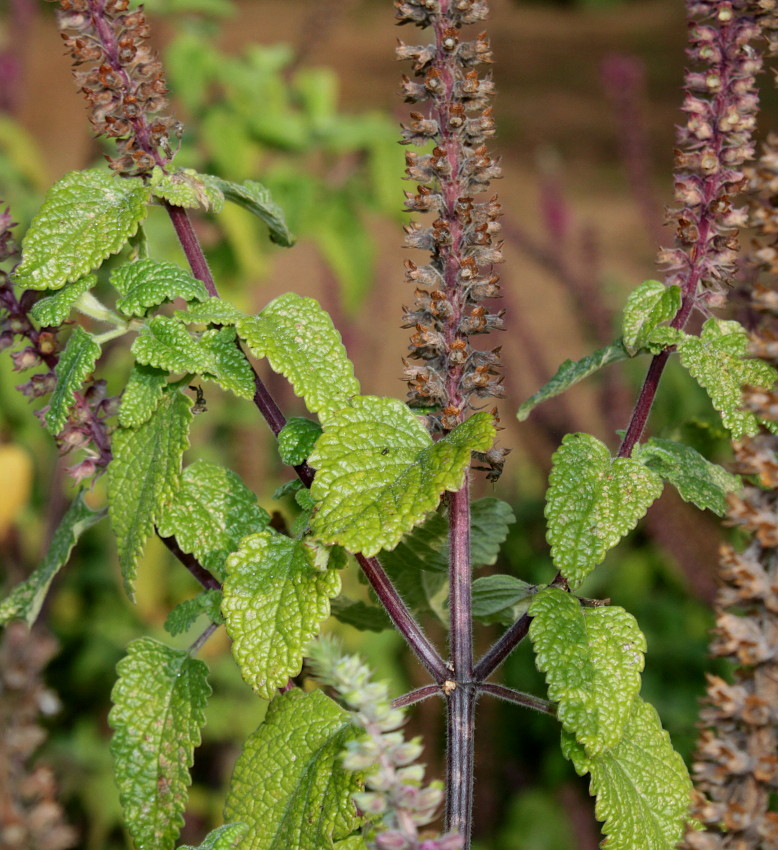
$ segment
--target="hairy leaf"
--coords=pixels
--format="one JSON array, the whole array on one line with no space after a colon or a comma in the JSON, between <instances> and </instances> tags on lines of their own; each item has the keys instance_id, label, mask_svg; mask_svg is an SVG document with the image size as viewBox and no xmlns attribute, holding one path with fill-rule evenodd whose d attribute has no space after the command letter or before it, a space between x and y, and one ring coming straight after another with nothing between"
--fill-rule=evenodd
<instances>
[{"instance_id":1,"label":"hairy leaf","mask_svg":"<svg viewBox=\"0 0 778 850\"><path fill-rule=\"evenodd\" d=\"M537 587L509 575L498 574L477 578L472 584L472 616L487 624L496 623L510 625L526 612Z\"/></svg>"},{"instance_id":2,"label":"hairy leaf","mask_svg":"<svg viewBox=\"0 0 778 850\"><path fill-rule=\"evenodd\" d=\"M41 208L33 220L22 242L22 261L14 276L16 284L29 289L61 289L66 283L76 281L97 267L109 256L119 251L131 236L135 234L141 221L145 217L149 191L140 179L131 179L115 176L103 170L72 171L60 179L47 193Z\"/></svg>"},{"instance_id":3,"label":"hairy leaf","mask_svg":"<svg viewBox=\"0 0 778 850\"><path fill-rule=\"evenodd\" d=\"M330 599L340 592L340 576L337 571L316 569L312 562L314 554L308 545L269 530L244 538L240 549L227 559L227 577L224 583L222 608L228 633L233 641L232 651L244 678L262 698L271 699L276 688L285 685L290 677L298 674L302 667L303 650L330 612Z\"/></svg>"},{"instance_id":4,"label":"hairy leaf","mask_svg":"<svg viewBox=\"0 0 778 850\"><path fill-rule=\"evenodd\" d=\"M692 784L681 756L673 750L669 737L663 729L655 709L636 696L622 739L616 746L595 757L590 757L569 733L563 732L562 745L564 754L571 759L579 776L591 773L590 792L597 797L594 814L604 823L603 831L608 837L605 846L610 850L675 850L688 820Z\"/></svg>"},{"instance_id":5,"label":"hairy leaf","mask_svg":"<svg viewBox=\"0 0 778 850\"><path fill-rule=\"evenodd\" d=\"M734 492L743 485L739 476L730 473L720 466L707 460L692 447L666 439L652 438L639 448L637 456L644 464L674 486L683 499L694 504L701 509L709 509L722 517L726 511L727 505L726 497L727 493Z\"/></svg>"},{"instance_id":6,"label":"hairy leaf","mask_svg":"<svg viewBox=\"0 0 778 850\"><path fill-rule=\"evenodd\" d=\"M236 333L235 328L227 326L217 330L206 331L201 338L201 343L204 349L209 352L213 362L212 368L208 370L211 374L204 376L212 379L225 389L244 399L252 399L255 391L254 373L245 355L236 345Z\"/></svg>"},{"instance_id":7,"label":"hairy leaf","mask_svg":"<svg viewBox=\"0 0 778 850\"><path fill-rule=\"evenodd\" d=\"M201 373L211 371L216 368L212 354L197 340L190 334L182 324L174 319L163 316L155 316L149 321L141 334L132 345L132 352L139 363L176 373Z\"/></svg>"},{"instance_id":8,"label":"hairy leaf","mask_svg":"<svg viewBox=\"0 0 778 850\"><path fill-rule=\"evenodd\" d=\"M212 831L200 845L196 848L189 845L182 846L179 850L237 850L242 840L246 835L249 828L247 824L239 823L234 823L230 824L226 824Z\"/></svg>"},{"instance_id":9,"label":"hairy leaf","mask_svg":"<svg viewBox=\"0 0 778 850\"><path fill-rule=\"evenodd\" d=\"M475 414L435 444L407 406L398 400L359 395L353 399L351 406L328 416L324 430L308 462L318 471L310 491L318 505L312 521L313 532L326 543L338 543L349 551L373 555L382 549L393 549L405 533L422 522L427 513L435 509L444 491L455 491L460 488L473 451L486 451L492 444L495 432L491 416L485 413Z\"/></svg>"},{"instance_id":10,"label":"hairy leaf","mask_svg":"<svg viewBox=\"0 0 778 850\"><path fill-rule=\"evenodd\" d=\"M640 691L646 641L633 616L620 607L610 606L583 608L577 599L559 588L550 587L539 592L530 605L529 612L532 617L529 634L533 644L538 669L546 674L549 698L558 703L558 717L563 725L585 748L589 757L597 756L614 746L620 741L632 712L634 698Z\"/></svg>"},{"instance_id":11,"label":"hairy leaf","mask_svg":"<svg viewBox=\"0 0 778 850\"><path fill-rule=\"evenodd\" d=\"M358 776L342 767L341 759L346 743L356 735L348 714L319 690L308 693L295 689L273 698L264 721L246 743L236 764L225 810L227 819L248 823L250 830L240 850L319 850L331 846L332 841L347 837L356 828L358 821L351 797L360 787Z\"/></svg>"},{"instance_id":12,"label":"hairy leaf","mask_svg":"<svg viewBox=\"0 0 778 850\"><path fill-rule=\"evenodd\" d=\"M179 485L182 456L188 444L188 433L191 420L191 400L179 392L170 390L163 398L150 418L137 428L120 428L113 437L113 459L108 468L109 513L117 540L120 565L128 593L132 599L137 562L147 539L171 502Z\"/></svg>"},{"instance_id":13,"label":"hairy leaf","mask_svg":"<svg viewBox=\"0 0 778 850\"><path fill-rule=\"evenodd\" d=\"M224 195L211 179L199 174L191 169L185 169L171 174L165 173L160 167L155 167L152 172L150 186L154 196L165 200L176 206L188 208L200 208L218 213L222 210L224 203Z\"/></svg>"},{"instance_id":14,"label":"hairy leaf","mask_svg":"<svg viewBox=\"0 0 778 850\"><path fill-rule=\"evenodd\" d=\"M278 448L281 459L286 464L294 466L302 464L310 454L316 441L322 432L322 428L318 423L303 417L291 417L278 435Z\"/></svg>"},{"instance_id":15,"label":"hairy leaf","mask_svg":"<svg viewBox=\"0 0 778 850\"><path fill-rule=\"evenodd\" d=\"M635 289L629 296L624 310L622 322L623 344L629 356L633 356L648 344L653 329L663 322L674 317L681 306L681 295L679 286L666 286L657 280L647 280Z\"/></svg>"},{"instance_id":16,"label":"hairy leaf","mask_svg":"<svg viewBox=\"0 0 778 850\"><path fill-rule=\"evenodd\" d=\"M164 513L157 522L159 532L163 537L175 536L183 552L194 555L201 564L222 581L225 574L225 562L228 556L239 548L241 539L264 529L269 522L269 515L258 505L256 496L233 471L204 460L199 460L186 468L181 478L181 485Z\"/></svg>"},{"instance_id":17,"label":"hairy leaf","mask_svg":"<svg viewBox=\"0 0 778 850\"><path fill-rule=\"evenodd\" d=\"M295 243L295 238L288 228L283 211L273 200L268 189L260 183L253 181L245 181L241 184L215 177L210 177L210 183L222 191L226 199L242 207L262 220L268 226L271 241L286 247L290 247Z\"/></svg>"},{"instance_id":18,"label":"hairy leaf","mask_svg":"<svg viewBox=\"0 0 778 850\"><path fill-rule=\"evenodd\" d=\"M245 314L228 302L218 298L210 298L206 301L200 302L194 302L188 305L187 310L180 310L175 312L175 317L190 324L204 324L233 325L241 318L245 318Z\"/></svg>"},{"instance_id":19,"label":"hairy leaf","mask_svg":"<svg viewBox=\"0 0 778 850\"><path fill-rule=\"evenodd\" d=\"M163 396L163 392L167 382L168 372L151 366L135 363L129 377L128 382L122 394L118 416L120 425L125 428L134 428L140 426L151 417Z\"/></svg>"},{"instance_id":20,"label":"hairy leaf","mask_svg":"<svg viewBox=\"0 0 778 850\"><path fill-rule=\"evenodd\" d=\"M166 850L172 848L182 826L194 749L200 742L200 729L205 721L205 706L211 690L207 682L207 666L184 650L176 650L148 638L141 638L130 643L127 656L117 665L118 679L112 693L113 706L108 720L114 731L111 747L116 778L127 827L137 846Z\"/></svg>"},{"instance_id":21,"label":"hairy leaf","mask_svg":"<svg viewBox=\"0 0 778 850\"><path fill-rule=\"evenodd\" d=\"M100 346L91 335L84 330L80 325L76 325L73 330L55 368L55 373L57 381L45 419L47 429L54 435L59 434L65 426L70 412L75 403L75 394L80 391L86 378L93 370L101 352Z\"/></svg>"},{"instance_id":22,"label":"hairy leaf","mask_svg":"<svg viewBox=\"0 0 778 850\"><path fill-rule=\"evenodd\" d=\"M31 627L37 618L49 588L58 571L67 563L71 552L82 533L95 524L106 515L105 511L93 511L83 502L83 493L79 493L64 515L52 538L42 562L28 578L13 589L9 595L0 601L0 625L4 625L14 619L22 619Z\"/></svg>"},{"instance_id":23,"label":"hairy leaf","mask_svg":"<svg viewBox=\"0 0 778 850\"><path fill-rule=\"evenodd\" d=\"M187 632L201 615L207 615L212 622L219 625L224 624L220 609L222 595L221 591L213 588L204 590L194 597L180 603L170 611L164 624L165 631L174 636Z\"/></svg>"},{"instance_id":24,"label":"hairy leaf","mask_svg":"<svg viewBox=\"0 0 778 850\"><path fill-rule=\"evenodd\" d=\"M312 412L322 414L345 407L351 398L359 393L359 384L353 373L353 365L348 358L339 333L334 327L329 316L314 299L301 297L293 293L286 293L273 300L259 315L240 320L237 324L238 332L256 357L267 357L273 370L285 376L290 382L296 394L304 398L307 408Z\"/></svg>"},{"instance_id":25,"label":"hairy leaf","mask_svg":"<svg viewBox=\"0 0 778 850\"><path fill-rule=\"evenodd\" d=\"M612 363L627 359L629 357L621 338L608 345L577 361L565 360L556 373L545 385L522 404L517 413L518 420L523 422L537 405L564 392L574 385L593 374L600 369Z\"/></svg>"},{"instance_id":26,"label":"hairy leaf","mask_svg":"<svg viewBox=\"0 0 778 850\"><path fill-rule=\"evenodd\" d=\"M756 434L760 423L754 413L744 408L742 400L742 389L744 385L772 388L778 378L778 371L761 359L747 359L748 336L746 331L739 323L711 318L705 322L700 337L689 336L678 345L678 352L682 363L699 384L706 390L714 407L720 412L723 423L735 439Z\"/></svg>"},{"instance_id":27,"label":"hairy leaf","mask_svg":"<svg viewBox=\"0 0 778 850\"><path fill-rule=\"evenodd\" d=\"M634 458L612 458L606 446L590 434L567 434L554 455L546 506L547 535L554 564L573 586L578 586L614 545L634 527L650 506L661 494L663 483L660 477Z\"/></svg>"},{"instance_id":28,"label":"hairy leaf","mask_svg":"<svg viewBox=\"0 0 778 850\"><path fill-rule=\"evenodd\" d=\"M373 631L378 632L392 628L391 620L383 607L372 605L362 601L355 601L343 595L340 595L331 600L330 606L332 615L342 622L352 626L362 631Z\"/></svg>"},{"instance_id":29,"label":"hairy leaf","mask_svg":"<svg viewBox=\"0 0 778 850\"><path fill-rule=\"evenodd\" d=\"M33 318L43 327L59 326L68 318L73 307L79 297L97 284L97 276L90 274L80 278L66 285L53 295L43 298L34 304L30 312Z\"/></svg>"},{"instance_id":30,"label":"hairy leaf","mask_svg":"<svg viewBox=\"0 0 778 850\"><path fill-rule=\"evenodd\" d=\"M179 297L186 301L206 301L209 296L204 284L175 263L144 258L121 266L112 273L110 281L121 297L117 301L116 306L124 315L142 317L151 308Z\"/></svg>"}]
</instances>

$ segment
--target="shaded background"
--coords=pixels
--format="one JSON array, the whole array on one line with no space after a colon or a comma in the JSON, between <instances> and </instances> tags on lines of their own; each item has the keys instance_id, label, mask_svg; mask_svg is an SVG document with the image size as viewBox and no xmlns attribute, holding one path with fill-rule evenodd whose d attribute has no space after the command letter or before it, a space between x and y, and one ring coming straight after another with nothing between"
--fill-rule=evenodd
<instances>
[{"instance_id":1,"label":"shaded background","mask_svg":"<svg viewBox=\"0 0 778 850\"><path fill-rule=\"evenodd\" d=\"M663 234L663 207L671 201L673 126L679 117L686 28L683 5L675 0L555 4L493 0L489 30L495 54L497 136L490 148L502 159L505 177L494 186L504 206L506 331L499 336L507 374L501 443L513 451L497 487L480 482L476 490L509 500L518 518L496 569L539 583L553 576L544 538L542 497L552 452L567 431L588 430L615 447L647 363L627 364L544 406L519 427L514 410L569 357L577 358L618 335L618 310L632 287L658 274L653 261ZM396 145L398 123L408 110L397 95L402 68L393 55L395 39L418 40L419 32L396 29L389 0L201 0L203 10L233 9L225 18L175 13L176 0L148 2L155 41L169 66L174 112L185 125L180 163L267 182L302 238L292 251L276 250L241 212L196 221L223 292L249 310L288 290L318 297L337 320L365 393L402 395L401 372L409 332L398 327L402 306L414 297L403 279L402 149ZM119 596L115 558L106 529L90 532L47 607L48 623L61 646L46 680L65 705L46 722L51 734L42 753L57 773L68 818L80 832L78 847L103 850L125 847L110 778L106 717L115 664L129 640L144 632L168 640L161 628L170 606L194 593L190 580L152 540L139 575L138 607L132 608ZM629 541L622 543L581 592L606 597L634 612L650 640L644 695L656 704L677 745L687 758L693 745L696 702L704 687L705 647L719 530L717 522L666 494ZM49 5L6 2L0 37L5 39L0 125L0 192L24 224L46 187L66 171L99 161L101 146L91 138ZM556 722L484 699L479 706L476 833L482 850L591 850L600 841L586 788L559 754ZM9 586L28 573L69 498L62 467L15 385L7 356L0 355L0 562ZM220 815L224 783L241 741L261 719L263 708L237 676L222 632L205 645L214 690L182 842L196 843ZM270 509L270 494L287 476L254 410L207 387L210 416L198 417L190 458L219 459L239 472ZM726 443L705 400L680 373L669 369L652 422L653 434L683 434L714 457L726 458ZM398 693L425 682L393 633L364 634L338 626L349 648L359 648ZM411 730L426 735L430 772L442 775L440 706L427 702L412 712ZM524 645L506 663L503 681L522 690L544 693ZM288 414L302 411L282 381L267 378ZM237 57L226 88L213 77L226 56ZM478 630L481 650L500 632L496 625ZM108 360L120 374L126 361L119 345ZM162 236L156 248L175 257L172 239ZM428 631L444 641L442 625L431 620ZM206 62L203 44L221 52Z\"/></svg>"}]
</instances>

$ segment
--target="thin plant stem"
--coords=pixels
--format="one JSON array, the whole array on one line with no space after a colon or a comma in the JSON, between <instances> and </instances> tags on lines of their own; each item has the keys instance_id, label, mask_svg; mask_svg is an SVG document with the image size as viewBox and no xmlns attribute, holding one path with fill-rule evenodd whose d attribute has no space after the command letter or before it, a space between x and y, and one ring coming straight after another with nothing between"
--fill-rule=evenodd
<instances>
[{"instance_id":1,"label":"thin plant stem","mask_svg":"<svg viewBox=\"0 0 778 850\"><path fill-rule=\"evenodd\" d=\"M447 703L447 782L446 831L461 833L464 839L463 849L467 850L470 846L470 829L472 814L474 759L474 738L476 689L470 685L456 685L448 696Z\"/></svg>"},{"instance_id":2,"label":"thin plant stem","mask_svg":"<svg viewBox=\"0 0 778 850\"><path fill-rule=\"evenodd\" d=\"M392 704L393 708L404 708L418 703L437 695L441 696L443 692L438 685L425 685L392 700Z\"/></svg>"},{"instance_id":3,"label":"thin plant stem","mask_svg":"<svg viewBox=\"0 0 778 850\"><path fill-rule=\"evenodd\" d=\"M551 702L513 689L496 683L481 683L478 687L480 692L490 694L496 697L551 716L556 716L556 708Z\"/></svg>"},{"instance_id":4,"label":"thin plant stem","mask_svg":"<svg viewBox=\"0 0 778 850\"><path fill-rule=\"evenodd\" d=\"M164 537L158 533L159 538L168 549L186 568L201 585L206 589L221 589L221 585L219 581L208 572L198 561L193 555L184 552L180 547L175 537Z\"/></svg>"},{"instance_id":5,"label":"thin plant stem","mask_svg":"<svg viewBox=\"0 0 778 850\"><path fill-rule=\"evenodd\" d=\"M470 553L470 518L469 473L465 478L465 484L460 490L449 495L449 548L450 554L449 577L450 584L449 599L450 626L449 637L451 658L454 674L454 680L458 683L470 683L473 672L472 618L472 571Z\"/></svg>"},{"instance_id":6,"label":"thin plant stem","mask_svg":"<svg viewBox=\"0 0 778 850\"><path fill-rule=\"evenodd\" d=\"M191 645L188 650L189 654L193 655L197 653L211 636L219 627L218 624L211 622L203 632Z\"/></svg>"}]
</instances>

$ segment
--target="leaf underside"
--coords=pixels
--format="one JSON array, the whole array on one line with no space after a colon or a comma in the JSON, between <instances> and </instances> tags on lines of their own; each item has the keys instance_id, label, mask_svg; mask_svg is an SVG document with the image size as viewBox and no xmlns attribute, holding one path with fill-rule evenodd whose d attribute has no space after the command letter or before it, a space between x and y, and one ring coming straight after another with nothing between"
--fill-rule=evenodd
<instances>
[{"instance_id":1,"label":"leaf underside","mask_svg":"<svg viewBox=\"0 0 778 850\"><path fill-rule=\"evenodd\" d=\"M76 325L55 368L57 383L51 399L50 406L45 416L46 425L49 432L55 435L60 433L66 424L70 412L76 402L76 395L82 388L84 381L93 370L101 352L100 345L80 325Z\"/></svg>"},{"instance_id":2,"label":"leaf underside","mask_svg":"<svg viewBox=\"0 0 778 850\"><path fill-rule=\"evenodd\" d=\"M110 280L115 289L120 293L116 306L124 315L142 317L151 308L178 298L188 301L205 301L209 296L204 284L192 276L190 272L171 262L144 258L122 266L112 273Z\"/></svg>"}]
</instances>

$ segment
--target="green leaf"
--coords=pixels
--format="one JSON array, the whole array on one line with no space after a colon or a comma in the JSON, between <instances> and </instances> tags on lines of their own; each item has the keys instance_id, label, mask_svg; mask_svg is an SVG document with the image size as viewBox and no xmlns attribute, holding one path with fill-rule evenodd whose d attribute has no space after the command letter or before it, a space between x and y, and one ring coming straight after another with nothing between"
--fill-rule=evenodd
<instances>
[{"instance_id":1,"label":"green leaf","mask_svg":"<svg viewBox=\"0 0 778 850\"><path fill-rule=\"evenodd\" d=\"M612 458L606 446L590 434L567 434L553 457L546 505L547 535L554 564L574 587L579 585L595 566L603 560L608 550L633 528L661 493L663 484L659 476L634 458Z\"/></svg>"},{"instance_id":2,"label":"green leaf","mask_svg":"<svg viewBox=\"0 0 778 850\"><path fill-rule=\"evenodd\" d=\"M648 467L674 486L685 501L693 503L702 510L708 509L721 516L725 514L727 506L726 494L737 491L743 485L739 476L731 474L717 464L708 461L692 447L666 439L652 438L639 448L636 457Z\"/></svg>"},{"instance_id":3,"label":"green leaf","mask_svg":"<svg viewBox=\"0 0 778 850\"><path fill-rule=\"evenodd\" d=\"M660 325L653 328L650 332L647 339L646 346L652 354L657 354L669 347L678 345L691 336L684 331L668 326Z\"/></svg>"},{"instance_id":4,"label":"green leaf","mask_svg":"<svg viewBox=\"0 0 778 850\"><path fill-rule=\"evenodd\" d=\"M537 589L535 585L529 584L509 575L499 574L477 578L472 584L472 616L487 624L496 623L508 626L512 624L527 611L531 600Z\"/></svg>"},{"instance_id":5,"label":"green leaf","mask_svg":"<svg viewBox=\"0 0 778 850\"><path fill-rule=\"evenodd\" d=\"M228 302L218 298L211 298L199 303L195 302L188 305L187 310L180 310L175 312L175 317L182 321L192 324L204 324L235 325L239 319L245 318L245 314Z\"/></svg>"},{"instance_id":6,"label":"green leaf","mask_svg":"<svg viewBox=\"0 0 778 850\"><path fill-rule=\"evenodd\" d=\"M81 295L97 285L97 277L93 275L87 275L71 283L67 284L55 294L41 299L34 304L30 312L33 318L43 327L59 326L68 318L74 305Z\"/></svg>"},{"instance_id":7,"label":"green leaf","mask_svg":"<svg viewBox=\"0 0 778 850\"><path fill-rule=\"evenodd\" d=\"M322 432L322 428L318 423L303 417L291 417L278 436L278 450L283 463L294 466L302 464L310 454L316 441Z\"/></svg>"},{"instance_id":8,"label":"green leaf","mask_svg":"<svg viewBox=\"0 0 778 850\"><path fill-rule=\"evenodd\" d=\"M55 368L57 381L45 419L47 428L54 435L59 434L65 426L70 412L75 403L75 394L80 391L86 378L93 370L101 352L100 345L80 325L76 325L73 330Z\"/></svg>"},{"instance_id":9,"label":"green leaf","mask_svg":"<svg viewBox=\"0 0 778 850\"><path fill-rule=\"evenodd\" d=\"M253 369L242 351L236 344L237 337L235 327L227 327L205 331L200 340L202 346L211 356L213 365L205 376L240 397L249 400L253 399L256 390Z\"/></svg>"},{"instance_id":10,"label":"green leaf","mask_svg":"<svg viewBox=\"0 0 778 850\"><path fill-rule=\"evenodd\" d=\"M202 662L190 657L188 651L172 649L149 638L141 638L130 643L127 656L117 665L118 679L112 693L113 706L108 720L114 731L111 747L116 778L127 827L137 846L166 850L172 848L182 826L194 749L200 742L200 729L205 721L204 709L211 690L207 682L207 666Z\"/></svg>"},{"instance_id":11,"label":"green leaf","mask_svg":"<svg viewBox=\"0 0 778 850\"><path fill-rule=\"evenodd\" d=\"M539 404L560 394L605 366L629 358L621 338L608 345L577 361L566 360L562 363L557 372L545 385L522 404L517 413L517 417L520 422L526 420L533 409Z\"/></svg>"},{"instance_id":12,"label":"green leaf","mask_svg":"<svg viewBox=\"0 0 778 850\"><path fill-rule=\"evenodd\" d=\"M175 263L144 258L121 266L112 273L110 281L121 297L117 301L116 306L124 315L142 317L151 308L179 297L186 301L205 301L210 297L204 284Z\"/></svg>"},{"instance_id":13,"label":"green leaf","mask_svg":"<svg viewBox=\"0 0 778 850\"><path fill-rule=\"evenodd\" d=\"M342 622L362 631L370 631L379 632L392 628L392 622L385 610L380 606L372 605L362 601L355 601L343 595L339 595L330 601L331 615Z\"/></svg>"},{"instance_id":14,"label":"green leaf","mask_svg":"<svg viewBox=\"0 0 778 850\"><path fill-rule=\"evenodd\" d=\"M150 183L152 194L156 197L165 200L174 205L189 208L200 208L218 213L223 209L225 199L223 192L208 178L191 169L185 169L169 174L165 173L161 168L155 167L152 172Z\"/></svg>"},{"instance_id":15,"label":"green leaf","mask_svg":"<svg viewBox=\"0 0 778 850\"><path fill-rule=\"evenodd\" d=\"M633 616L620 607L610 606L583 608L578 599L558 588L551 587L538 592L528 609L532 619L529 633L533 644L538 669L546 674L549 697L558 704L558 716L564 728L584 746L588 755L594 758L616 745L621 739L632 712L634 698L640 691L646 641Z\"/></svg>"},{"instance_id":16,"label":"green leaf","mask_svg":"<svg viewBox=\"0 0 778 850\"><path fill-rule=\"evenodd\" d=\"M227 577L224 583L222 608L228 633L233 641L232 651L244 678L262 698L271 699L276 688L285 685L290 677L298 674L302 667L303 650L330 612L330 599L340 592L340 576L337 571L316 569L313 563L315 553L313 547L269 530L244 538L240 550L227 559Z\"/></svg>"},{"instance_id":17,"label":"green leaf","mask_svg":"<svg viewBox=\"0 0 778 850\"><path fill-rule=\"evenodd\" d=\"M273 370L285 376L290 382L296 394L304 398L308 409L312 412L322 414L347 406L351 397L359 394L359 384L353 373L353 365L348 358L340 337L329 316L314 299L301 297L293 293L287 293L275 299L256 317L247 317L237 323L238 332L256 357L267 357Z\"/></svg>"},{"instance_id":18,"label":"green leaf","mask_svg":"<svg viewBox=\"0 0 778 850\"><path fill-rule=\"evenodd\" d=\"M146 215L149 190L140 179L121 178L99 169L69 172L47 192L42 206L24 237L22 245L22 261L14 276L16 284L29 289L61 289L66 283L76 281L97 267L109 256L119 251L131 236L135 235L139 224Z\"/></svg>"},{"instance_id":19,"label":"green leaf","mask_svg":"<svg viewBox=\"0 0 778 850\"><path fill-rule=\"evenodd\" d=\"M657 280L647 280L634 290L629 296L624 310L622 322L623 344L628 354L632 357L648 344L653 329L663 322L674 317L681 307L681 295L679 286L666 286Z\"/></svg>"},{"instance_id":20,"label":"green leaf","mask_svg":"<svg viewBox=\"0 0 778 850\"><path fill-rule=\"evenodd\" d=\"M295 237L288 229L283 211L273 200L268 189L260 183L253 181L245 181L241 184L215 177L209 176L210 183L222 191L226 199L240 206L261 219L268 226L271 242L290 248L295 242Z\"/></svg>"},{"instance_id":21,"label":"green leaf","mask_svg":"<svg viewBox=\"0 0 778 850\"><path fill-rule=\"evenodd\" d=\"M201 615L207 615L213 623L220 625L224 623L220 610L222 595L220 590L212 588L201 592L196 596L180 603L170 611L164 624L165 631L174 636L187 632Z\"/></svg>"},{"instance_id":22,"label":"green leaf","mask_svg":"<svg viewBox=\"0 0 778 850\"><path fill-rule=\"evenodd\" d=\"M168 375L166 371L150 366L135 363L130 374L127 384L121 397L121 402L118 415L120 425L125 428L134 428L140 426L152 416L162 398Z\"/></svg>"},{"instance_id":23,"label":"green leaf","mask_svg":"<svg viewBox=\"0 0 778 850\"><path fill-rule=\"evenodd\" d=\"M324 543L341 545L348 551L372 556L382 549L393 549L405 533L422 522L427 513L435 509L444 491L456 491L461 487L472 451L486 451L492 444L495 432L491 416L486 413L475 414L435 444L407 406L398 400L359 395L352 400L351 406L328 416L324 431L308 461L317 471L311 490L318 507L312 522L314 532Z\"/></svg>"},{"instance_id":24,"label":"green leaf","mask_svg":"<svg viewBox=\"0 0 778 850\"><path fill-rule=\"evenodd\" d=\"M756 434L759 429L759 422L755 414L743 407L742 389L746 384L771 389L778 378L778 371L764 361L757 359L747 359L748 337L746 330L738 323L710 318L705 322L700 337L689 336L677 347L682 364L706 391L714 407L720 412L723 423L735 439Z\"/></svg>"},{"instance_id":25,"label":"green leaf","mask_svg":"<svg viewBox=\"0 0 778 850\"><path fill-rule=\"evenodd\" d=\"M438 512L430 513L424 521L406 534L394 548L381 554L381 562L394 579L402 572L417 573L426 570L445 573L448 569L447 545L448 541L448 522L446 516Z\"/></svg>"},{"instance_id":26,"label":"green leaf","mask_svg":"<svg viewBox=\"0 0 778 850\"><path fill-rule=\"evenodd\" d=\"M334 843L334 850L368 850L364 836L360 835L355 835L338 842Z\"/></svg>"},{"instance_id":27,"label":"green leaf","mask_svg":"<svg viewBox=\"0 0 778 850\"><path fill-rule=\"evenodd\" d=\"M508 503L493 497L488 497L472 501L471 508L471 560L474 567L496 564L501 545L505 542L508 536L509 528L516 520L513 510ZM448 546L444 553L448 562Z\"/></svg>"},{"instance_id":28,"label":"green leaf","mask_svg":"<svg viewBox=\"0 0 778 850\"><path fill-rule=\"evenodd\" d=\"M132 597L137 562L147 539L154 529L154 525L162 519L179 486L182 456L188 445L188 433L191 420L191 400L178 391L168 391L150 418L137 428L120 428L113 437L113 459L108 468L109 513L117 540L120 564L128 594Z\"/></svg>"},{"instance_id":29,"label":"green leaf","mask_svg":"<svg viewBox=\"0 0 778 850\"><path fill-rule=\"evenodd\" d=\"M22 619L31 627L37 618L51 584L58 572L67 562L71 552L82 533L94 525L106 515L105 511L94 512L83 502L83 492L80 491L64 515L52 538L42 562L28 578L13 589L9 595L0 601L0 625L4 625L15 619Z\"/></svg>"},{"instance_id":30,"label":"green leaf","mask_svg":"<svg viewBox=\"0 0 778 850\"><path fill-rule=\"evenodd\" d=\"M175 373L184 373L191 372L200 374L216 368L211 354L199 341L192 337L183 325L174 319L163 316L155 316L147 324L132 346L132 352L139 363Z\"/></svg>"},{"instance_id":31,"label":"green leaf","mask_svg":"<svg viewBox=\"0 0 778 850\"><path fill-rule=\"evenodd\" d=\"M203 843L196 848L189 845L180 846L179 850L237 850L242 840L246 835L249 828L247 824L239 823L234 823L221 826L209 833Z\"/></svg>"},{"instance_id":32,"label":"green leaf","mask_svg":"<svg viewBox=\"0 0 778 850\"><path fill-rule=\"evenodd\" d=\"M164 537L175 536L183 552L194 555L200 563L220 580L224 578L226 557L238 549L242 538L265 529L270 520L269 515L258 505L256 496L233 471L207 461L199 460L186 468L181 478L181 486L157 523L159 532Z\"/></svg>"},{"instance_id":33,"label":"green leaf","mask_svg":"<svg viewBox=\"0 0 778 850\"><path fill-rule=\"evenodd\" d=\"M351 797L360 787L358 776L342 767L341 758L345 745L357 735L347 713L319 690L308 693L295 689L273 698L264 721L246 743L236 764L225 808L226 818L249 823L249 833L240 850L319 850L331 846L332 841L349 836L359 823Z\"/></svg>"},{"instance_id":34,"label":"green leaf","mask_svg":"<svg viewBox=\"0 0 778 850\"><path fill-rule=\"evenodd\" d=\"M636 696L622 739L616 746L596 757L589 757L582 746L567 733L563 731L562 746L565 756L571 759L578 775L591 774L590 793L596 796L595 815L604 825L603 831L608 837L604 846L611 850L675 850L688 822L692 785L682 758L673 749L669 737L662 727L656 710Z\"/></svg>"}]
</instances>

